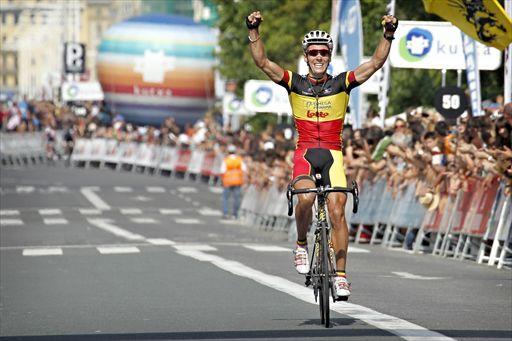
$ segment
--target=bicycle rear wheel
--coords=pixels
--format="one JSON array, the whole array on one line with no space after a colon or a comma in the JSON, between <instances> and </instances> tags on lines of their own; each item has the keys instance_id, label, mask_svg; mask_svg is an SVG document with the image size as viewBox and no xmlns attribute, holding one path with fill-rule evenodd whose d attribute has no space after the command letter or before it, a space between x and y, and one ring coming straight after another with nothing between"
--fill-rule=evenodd
<instances>
[{"instance_id":1,"label":"bicycle rear wheel","mask_svg":"<svg viewBox=\"0 0 512 341\"><path fill-rule=\"evenodd\" d=\"M327 228L323 225L321 235L322 239L321 244L321 269L321 304L323 310L321 314L324 318L322 322L327 329L330 325L330 314L329 303L330 283L329 260L329 249L327 239Z\"/></svg>"}]
</instances>

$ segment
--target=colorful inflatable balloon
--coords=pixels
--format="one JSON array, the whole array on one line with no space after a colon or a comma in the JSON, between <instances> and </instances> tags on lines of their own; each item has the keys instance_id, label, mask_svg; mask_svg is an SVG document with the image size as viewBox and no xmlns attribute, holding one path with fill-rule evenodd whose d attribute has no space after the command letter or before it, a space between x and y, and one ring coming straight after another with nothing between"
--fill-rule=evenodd
<instances>
[{"instance_id":1,"label":"colorful inflatable balloon","mask_svg":"<svg viewBox=\"0 0 512 341\"><path fill-rule=\"evenodd\" d=\"M98 78L105 94L105 101L111 110L125 117L127 121L140 124L159 124L168 116L174 117L178 124L194 122L204 114L214 101L214 50L216 43L215 33L211 28L196 23L191 19L185 17L164 15L144 15L129 19L113 26L107 30L99 47L97 66Z\"/></svg>"}]
</instances>

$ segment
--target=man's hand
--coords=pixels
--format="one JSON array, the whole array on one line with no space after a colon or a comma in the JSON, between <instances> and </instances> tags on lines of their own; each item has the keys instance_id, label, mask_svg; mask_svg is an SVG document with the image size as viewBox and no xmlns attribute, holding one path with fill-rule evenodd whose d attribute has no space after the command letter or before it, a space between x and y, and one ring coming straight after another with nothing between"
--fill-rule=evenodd
<instances>
[{"instance_id":1,"label":"man's hand","mask_svg":"<svg viewBox=\"0 0 512 341\"><path fill-rule=\"evenodd\" d=\"M385 35L386 34L390 34L388 35L392 36L396 30L398 26L398 19L396 18L392 15L384 15L381 20L381 24L383 27Z\"/></svg>"},{"instance_id":2,"label":"man's hand","mask_svg":"<svg viewBox=\"0 0 512 341\"><path fill-rule=\"evenodd\" d=\"M250 15L246 17L246 24L248 29L257 29L262 21L263 21L263 18L260 12L261 11L255 11L250 14Z\"/></svg>"}]
</instances>

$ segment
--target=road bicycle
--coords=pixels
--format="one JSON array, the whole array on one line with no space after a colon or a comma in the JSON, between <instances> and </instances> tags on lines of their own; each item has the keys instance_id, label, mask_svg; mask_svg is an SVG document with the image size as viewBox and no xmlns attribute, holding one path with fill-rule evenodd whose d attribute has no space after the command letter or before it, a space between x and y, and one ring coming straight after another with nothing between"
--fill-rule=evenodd
<instances>
[{"instance_id":1,"label":"road bicycle","mask_svg":"<svg viewBox=\"0 0 512 341\"><path fill-rule=\"evenodd\" d=\"M310 262L311 266L309 272L305 275L306 279L305 284L308 288L311 285L314 291L315 301L319 303L321 322L327 329L330 325L329 297L332 296L334 302L339 300L346 301L349 297L338 297L335 292L333 282L336 275L336 262L334 250L332 246L330 235L330 227L328 223L327 216L326 202L328 194L332 192L338 192L351 193L353 197L353 213L357 213L359 200L358 196L359 192L357 183L352 181L352 188L323 186L321 176L321 174L315 174L315 188L301 189L293 189L290 183L287 190L288 208L288 216L292 216L293 212L293 196L299 194L312 193L316 194L316 201L317 205L316 216L315 240Z\"/></svg>"}]
</instances>

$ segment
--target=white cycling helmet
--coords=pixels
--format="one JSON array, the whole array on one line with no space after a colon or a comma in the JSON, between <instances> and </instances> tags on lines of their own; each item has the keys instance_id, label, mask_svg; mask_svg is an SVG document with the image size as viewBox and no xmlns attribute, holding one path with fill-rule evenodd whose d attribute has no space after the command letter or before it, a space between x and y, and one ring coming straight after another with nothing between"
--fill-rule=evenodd
<instances>
[{"instance_id":1,"label":"white cycling helmet","mask_svg":"<svg viewBox=\"0 0 512 341\"><path fill-rule=\"evenodd\" d=\"M313 44L323 45L327 45L330 51L332 52L333 46L333 41L331 37L327 32L318 30L313 30L306 34L302 42L302 48L305 53L309 45L315 45Z\"/></svg>"}]
</instances>

